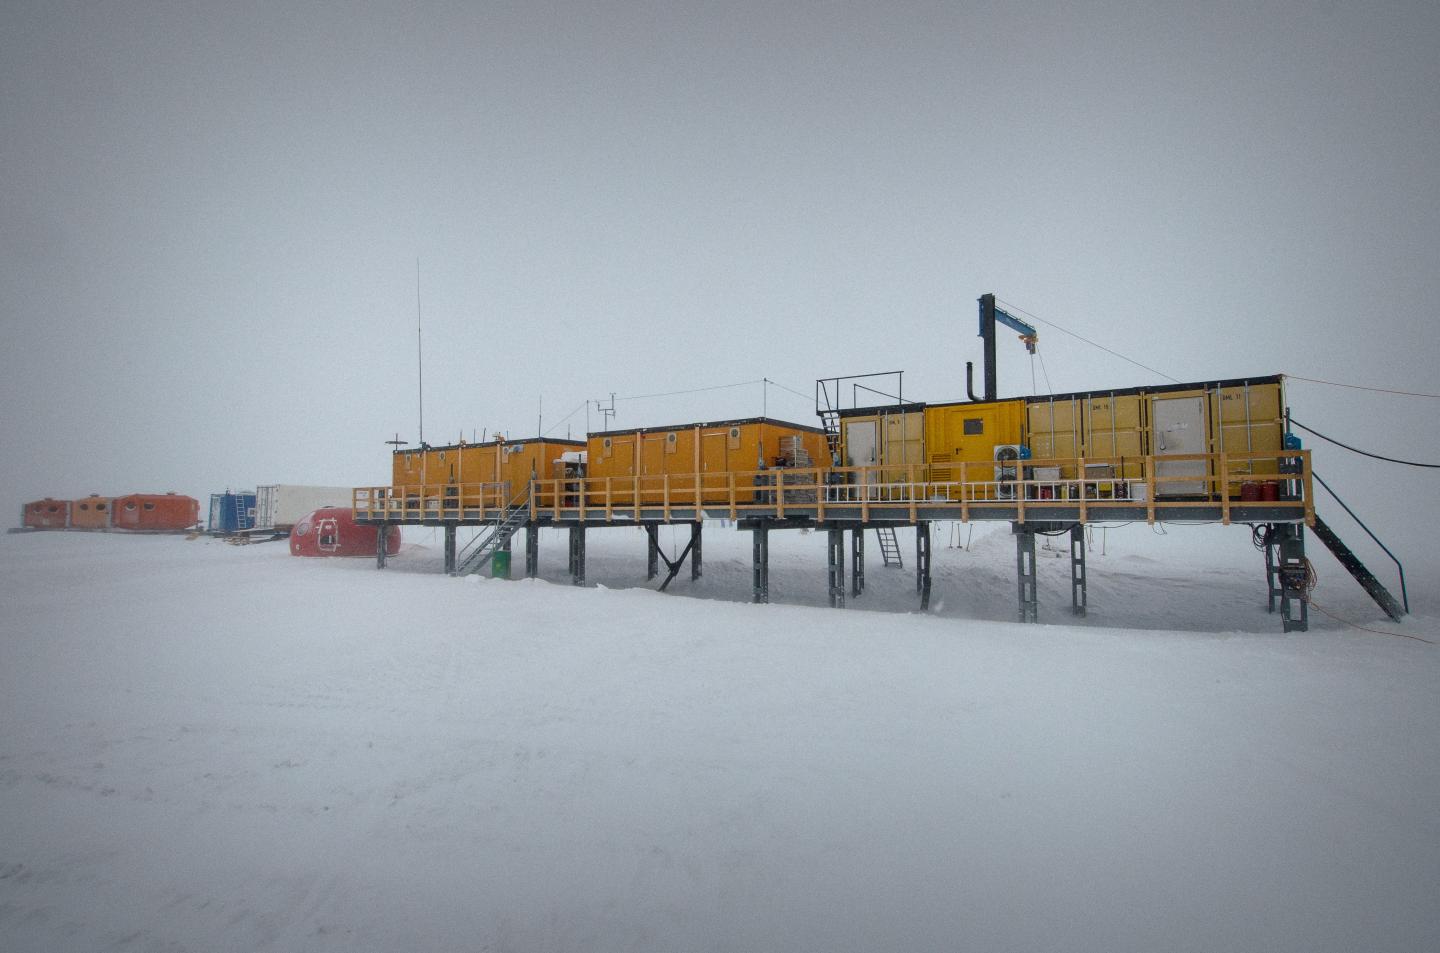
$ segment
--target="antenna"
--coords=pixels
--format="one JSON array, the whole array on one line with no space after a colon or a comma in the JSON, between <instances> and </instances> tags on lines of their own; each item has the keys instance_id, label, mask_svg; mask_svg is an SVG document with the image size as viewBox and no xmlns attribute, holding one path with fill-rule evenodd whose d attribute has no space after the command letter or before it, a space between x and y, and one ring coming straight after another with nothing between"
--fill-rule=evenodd
<instances>
[{"instance_id":1,"label":"antenna","mask_svg":"<svg viewBox=\"0 0 1440 953\"><path fill-rule=\"evenodd\" d=\"M601 415L605 422L603 425L604 429L609 429L610 422L614 417L616 413L615 406L615 393L611 391L608 406L602 405L598 399L595 401L596 409Z\"/></svg>"},{"instance_id":2,"label":"antenna","mask_svg":"<svg viewBox=\"0 0 1440 953\"><path fill-rule=\"evenodd\" d=\"M401 440L397 432L394 439L385 441L386 444L394 446L398 450L400 446L408 445L408 441Z\"/></svg>"},{"instance_id":3,"label":"antenna","mask_svg":"<svg viewBox=\"0 0 1440 953\"><path fill-rule=\"evenodd\" d=\"M424 443L423 434L423 351L421 331L420 263L420 259L417 255L416 266L417 327L417 354L418 388L419 442L423 447Z\"/></svg>"}]
</instances>

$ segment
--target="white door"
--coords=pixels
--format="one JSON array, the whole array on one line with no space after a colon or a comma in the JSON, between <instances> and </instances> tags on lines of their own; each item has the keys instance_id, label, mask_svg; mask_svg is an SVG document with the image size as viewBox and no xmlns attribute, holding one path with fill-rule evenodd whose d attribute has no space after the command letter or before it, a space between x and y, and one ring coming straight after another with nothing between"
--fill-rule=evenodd
<instances>
[{"instance_id":1,"label":"white door","mask_svg":"<svg viewBox=\"0 0 1440 953\"><path fill-rule=\"evenodd\" d=\"M318 530L318 547L321 552L335 552L339 547L338 521L333 518L324 518L319 521Z\"/></svg>"},{"instance_id":2,"label":"white door","mask_svg":"<svg viewBox=\"0 0 1440 953\"><path fill-rule=\"evenodd\" d=\"M847 424L846 435L847 465L861 467L874 466L877 461L876 422L872 421L858 421Z\"/></svg>"},{"instance_id":3,"label":"white door","mask_svg":"<svg viewBox=\"0 0 1440 953\"><path fill-rule=\"evenodd\" d=\"M1208 453L1203 396L1185 397L1154 399L1152 405L1153 454L1157 457ZM1207 494L1208 460L1181 460L1165 462L1157 460L1157 476L1170 478L1192 476L1199 479L1169 481L1156 484L1156 498Z\"/></svg>"}]
</instances>

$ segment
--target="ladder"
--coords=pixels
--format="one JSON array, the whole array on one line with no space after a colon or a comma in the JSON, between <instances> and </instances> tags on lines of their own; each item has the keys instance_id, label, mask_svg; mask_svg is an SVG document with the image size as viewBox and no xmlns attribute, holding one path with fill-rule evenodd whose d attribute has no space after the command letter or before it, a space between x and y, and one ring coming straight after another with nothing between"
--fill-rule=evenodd
<instances>
[{"instance_id":1,"label":"ladder","mask_svg":"<svg viewBox=\"0 0 1440 953\"><path fill-rule=\"evenodd\" d=\"M1316 514L1313 527L1315 534L1326 546L1341 564L1391 619L1398 622L1406 614L1406 610L1322 519Z\"/></svg>"},{"instance_id":2,"label":"ladder","mask_svg":"<svg viewBox=\"0 0 1440 953\"><path fill-rule=\"evenodd\" d=\"M895 528L891 527L878 527L876 532L880 545L883 562L886 567L904 568Z\"/></svg>"},{"instance_id":3,"label":"ladder","mask_svg":"<svg viewBox=\"0 0 1440 953\"><path fill-rule=\"evenodd\" d=\"M488 534L477 535L458 556L452 575L461 576L480 572L491 560L495 552L505 545L529 518L529 495L528 490L497 518Z\"/></svg>"},{"instance_id":4,"label":"ladder","mask_svg":"<svg viewBox=\"0 0 1440 953\"><path fill-rule=\"evenodd\" d=\"M840 448L840 418L839 409L827 408L817 409L817 414L820 418L827 440L827 448L833 461Z\"/></svg>"}]
</instances>

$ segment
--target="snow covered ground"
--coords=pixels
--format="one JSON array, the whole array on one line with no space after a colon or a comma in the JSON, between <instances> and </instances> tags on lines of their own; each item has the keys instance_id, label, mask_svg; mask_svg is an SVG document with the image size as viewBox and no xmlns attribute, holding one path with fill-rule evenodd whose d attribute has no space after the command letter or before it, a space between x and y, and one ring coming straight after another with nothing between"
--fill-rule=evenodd
<instances>
[{"instance_id":1,"label":"snow covered ground","mask_svg":"<svg viewBox=\"0 0 1440 953\"><path fill-rule=\"evenodd\" d=\"M1261 559L1243 528L1131 526L1096 535L1090 561L1090 616L1071 619L1065 558L1041 558L1042 626L1015 624L1014 547L1004 525L936 534L934 607L917 614L912 572L881 569L873 538L867 593L842 612L825 607L823 537L795 532L772 534L772 606L749 606L749 534L707 527L704 579L683 572L666 595L644 590L645 537L633 529L591 533L589 590L565 585L563 536L543 536L542 581L453 580L439 573L439 537L419 530L383 574L369 561L295 560L281 544L238 548L210 540L77 534L0 536L0 950L515 950L803 951L952 950L1437 950L1440 935L1440 646L1353 629L1317 613L1309 633L1284 635L1266 611ZM1411 571L1416 615L1394 626L1321 551L1316 599L1331 613L1380 631L1440 639L1435 571Z\"/></svg>"}]
</instances>

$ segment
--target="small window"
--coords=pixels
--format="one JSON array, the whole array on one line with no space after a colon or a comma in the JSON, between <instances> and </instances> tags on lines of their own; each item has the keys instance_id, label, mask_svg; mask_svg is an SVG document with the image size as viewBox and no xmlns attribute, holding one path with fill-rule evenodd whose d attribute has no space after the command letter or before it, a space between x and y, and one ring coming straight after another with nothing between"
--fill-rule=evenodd
<instances>
[{"instance_id":1,"label":"small window","mask_svg":"<svg viewBox=\"0 0 1440 953\"><path fill-rule=\"evenodd\" d=\"M152 502L147 502L143 504L143 508L147 511L153 511L155 508L155 504Z\"/></svg>"},{"instance_id":2,"label":"small window","mask_svg":"<svg viewBox=\"0 0 1440 953\"><path fill-rule=\"evenodd\" d=\"M963 422L963 433L968 436L973 435L980 435L984 433L984 422L982 418L966 418Z\"/></svg>"},{"instance_id":3,"label":"small window","mask_svg":"<svg viewBox=\"0 0 1440 953\"><path fill-rule=\"evenodd\" d=\"M103 511L107 508L105 503L96 503L96 511Z\"/></svg>"},{"instance_id":4,"label":"small window","mask_svg":"<svg viewBox=\"0 0 1440 953\"><path fill-rule=\"evenodd\" d=\"M135 503L132 501L126 503L125 507L126 511L130 511L133 512L137 508Z\"/></svg>"},{"instance_id":5,"label":"small window","mask_svg":"<svg viewBox=\"0 0 1440 953\"><path fill-rule=\"evenodd\" d=\"M48 513L53 513L58 512L58 506L52 505L48 507Z\"/></svg>"},{"instance_id":6,"label":"small window","mask_svg":"<svg viewBox=\"0 0 1440 953\"><path fill-rule=\"evenodd\" d=\"M82 511L88 511L89 507L88 503L80 503L78 508Z\"/></svg>"}]
</instances>

